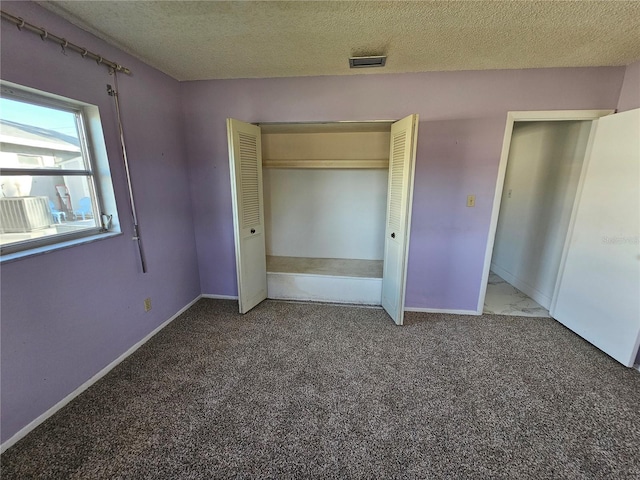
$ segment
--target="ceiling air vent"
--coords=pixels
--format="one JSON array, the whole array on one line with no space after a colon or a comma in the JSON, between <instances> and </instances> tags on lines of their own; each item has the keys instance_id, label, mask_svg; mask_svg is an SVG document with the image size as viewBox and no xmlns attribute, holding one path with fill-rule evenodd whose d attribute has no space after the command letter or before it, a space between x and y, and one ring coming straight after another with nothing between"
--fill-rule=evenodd
<instances>
[{"instance_id":1,"label":"ceiling air vent","mask_svg":"<svg viewBox=\"0 0 640 480\"><path fill-rule=\"evenodd\" d=\"M385 66L387 56L364 56L362 57L350 57L349 62L350 68L362 68L381 67Z\"/></svg>"}]
</instances>

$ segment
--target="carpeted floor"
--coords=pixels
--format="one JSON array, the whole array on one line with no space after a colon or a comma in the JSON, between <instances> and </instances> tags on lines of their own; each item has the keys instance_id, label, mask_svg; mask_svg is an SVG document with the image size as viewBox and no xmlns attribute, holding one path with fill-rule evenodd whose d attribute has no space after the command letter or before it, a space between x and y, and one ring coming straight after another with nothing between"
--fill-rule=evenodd
<instances>
[{"instance_id":1,"label":"carpeted floor","mask_svg":"<svg viewBox=\"0 0 640 480\"><path fill-rule=\"evenodd\" d=\"M479 317L407 313L405 327L396 327L381 309L266 301L244 316L238 315L236 302L203 299L87 391L1 456L2 479L49 478L80 479L107 478L149 479L216 478L550 478L640 479L640 372L623 367L551 319L483 315Z\"/></svg>"}]
</instances>

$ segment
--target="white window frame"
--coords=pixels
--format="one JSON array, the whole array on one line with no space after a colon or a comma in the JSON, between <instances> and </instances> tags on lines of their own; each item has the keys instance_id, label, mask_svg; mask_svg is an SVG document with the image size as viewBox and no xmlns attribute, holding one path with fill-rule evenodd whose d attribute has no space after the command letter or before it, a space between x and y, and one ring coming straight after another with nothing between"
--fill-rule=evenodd
<instances>
[{"instance_id":1,"label":"white window frame","mask_svg":"<svg viewBox=\"0 0 640 480\"><path fill-rule=\"evenodd\" d=\"M88 242L112 236L121 233L104 136L98 106L0 80L1 97L9 99L69 112L75 114L79 132L81 153L87 170L53 170L38 168L1 168L0 173L4 176L47 176L51 175L80 176L88 176L94 217L97 223L95 227L67 233L61 233L0 246L0 263L34 254L45 253L51 250ZM102 215L112 216L108 231Z\"/></svg>"}]
</instances>

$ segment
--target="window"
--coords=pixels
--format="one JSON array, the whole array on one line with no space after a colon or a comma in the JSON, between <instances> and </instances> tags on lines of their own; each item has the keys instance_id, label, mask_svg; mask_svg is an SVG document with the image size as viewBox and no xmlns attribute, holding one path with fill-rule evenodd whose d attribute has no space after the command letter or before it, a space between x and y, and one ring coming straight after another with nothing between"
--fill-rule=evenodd
<instances>
[{"instance_id":1,"label":"window","mask_svg":"<svg viewBox=\"0 0 640 480\"><path fill-rule=\"evenodd\" d=\"M3 82L0 100L0 250L3 255L96 235L106 231L108 214L115 216L115 204L98 111L97 107L68 99L8 84Z\"/></svg>"}]
</instances>

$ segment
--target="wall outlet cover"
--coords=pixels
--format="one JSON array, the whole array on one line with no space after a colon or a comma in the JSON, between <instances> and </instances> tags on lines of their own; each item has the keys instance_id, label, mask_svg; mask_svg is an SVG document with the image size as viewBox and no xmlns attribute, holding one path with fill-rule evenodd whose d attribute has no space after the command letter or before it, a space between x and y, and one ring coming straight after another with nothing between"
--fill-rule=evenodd
<instances>
[{"instance_id":1,"label":"wall outlet cover","mask_svg":"<svg viewBox=\"0 0 640 480\"><path fill-rule=\"evenodd\" d=\"M467 207L474 207L475 205L475 195L468 195L467 198Z\"/></svg>"}]
</instances>

